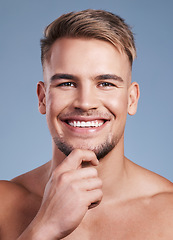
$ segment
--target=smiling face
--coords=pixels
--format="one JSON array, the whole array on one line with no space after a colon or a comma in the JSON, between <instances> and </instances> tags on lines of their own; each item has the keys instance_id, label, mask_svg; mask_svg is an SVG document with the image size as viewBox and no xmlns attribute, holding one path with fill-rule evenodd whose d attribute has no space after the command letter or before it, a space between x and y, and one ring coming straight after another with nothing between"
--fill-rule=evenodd
<instances>
[{"instance_id":1,"label":"smiling face","mask_svg":"<svg viewBox=\"0 0 173 240\"><path fill-rule=\"evenodd\" d=\"M131 67L127 56L115 49L113 45L104 41L93 39L85 39L63 38L57 40L52 46L49 59L44 64L44 84L40 82L38 86L39 109L42 114L46 114L48 126L55 145L67 156L73 149L77 148L93 150L96 154L98 158L102 158L123 140L124 131L127 112L134 114L136 110L137 102L139 96L138 85L135 83L131 84Z\"/></svg>"}]
</instances>

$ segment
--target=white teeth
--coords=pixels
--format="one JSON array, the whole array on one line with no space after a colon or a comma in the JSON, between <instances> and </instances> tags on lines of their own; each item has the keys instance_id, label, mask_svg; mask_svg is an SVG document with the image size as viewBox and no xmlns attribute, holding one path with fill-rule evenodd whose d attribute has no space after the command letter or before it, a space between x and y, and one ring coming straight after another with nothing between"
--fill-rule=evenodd
<instances>
[{"instance_id":1,"label":"white teeth","mask_svg":"<svg viewBox=\"0 0 173 240\"><path fill-rule=\"evenodd\" d=\"M78 127L80 127L80 122L78 121L76 125Z\"/></svg>"},{"instance_id":2,"label":"white teeth","mask_svg":"<svg viewBox=\"0 0 173 240\"><path fill-rule=\"evenodd\" d=\"M104 122L99 122L95 120L96 121L86 121L88 122L83 121L79 122L81 121L70 121L67 123L71 126L76 127L83 127L81 128L90 127L101 127L99 126L103 125Z\"/></svg>"}]
</instances>

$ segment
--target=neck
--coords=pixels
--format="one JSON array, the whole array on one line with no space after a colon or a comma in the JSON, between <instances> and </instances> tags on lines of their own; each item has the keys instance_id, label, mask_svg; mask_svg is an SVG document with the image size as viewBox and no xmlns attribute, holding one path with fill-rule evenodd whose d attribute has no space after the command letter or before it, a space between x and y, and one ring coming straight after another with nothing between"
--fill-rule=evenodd
<instances>
[{"instance_id":1,"label":"neck","mask_svg":"<svg viewBox=\"0 0 173 240\"><path fill-rule=\"evenodd\" d=\"M101 159L100 163L97 167L99 177L102 179L103 185L103 200L108 201L106 200L117 199L117 200L121 197L121 193L123 186L124 186L127 179L126 164L126 159L124 156L124 147L123 138L121 143L121 140L118 145L103 159Z\"/></svg>"}]
</instances>

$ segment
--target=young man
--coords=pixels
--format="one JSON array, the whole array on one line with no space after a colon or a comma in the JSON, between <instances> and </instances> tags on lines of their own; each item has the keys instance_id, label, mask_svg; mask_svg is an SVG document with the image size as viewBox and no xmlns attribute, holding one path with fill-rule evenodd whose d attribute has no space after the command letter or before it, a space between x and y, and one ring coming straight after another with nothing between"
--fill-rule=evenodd
<instances>
[{"instance_id":1,"label":"young man","mask_svg":"<svg viewBox=\"0 0 173 240\"><path fill-rule=\"evenodd\" d=\"M63 15L46 28L44 37L41 41L43 72L44 82L39 82L37 89L39 104L39 111L46 116L49 129L52 137L53 153L51 161L41 167L16 178L9 182L1 181L0 186L0 239L5 240L52 240L56 239L83 240L116 240L137 240L142 239L163 240L173 240L173 188L171 182L133 163L124 156L124 132L127 113L131 115L136 113L139 94L139 87L137 83L131 81L131 67L136 54L133 36L127 24L119 17L111 13L103 11L86 10L80 12Z\"/></svg>"}]
</instances>

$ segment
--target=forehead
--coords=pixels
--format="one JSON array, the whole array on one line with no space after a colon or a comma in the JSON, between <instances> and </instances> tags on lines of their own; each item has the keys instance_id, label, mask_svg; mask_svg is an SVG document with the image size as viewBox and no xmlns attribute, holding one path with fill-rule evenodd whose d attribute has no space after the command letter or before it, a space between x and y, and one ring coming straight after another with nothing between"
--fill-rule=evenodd
<instances>
[{"instance_id":1,"label":"forehead","mask_svg":"<svg viewBox=\"0 0 173 240\"><path fill-rule=\"evenodd\" d=\"M50 50L48 59L45 61L44 68L44 76L46 79L52 77L49 75L61 72L66 73L78 75L87 75L112 74L120 75L125 80L131 73L131 68L129 60L126 54L122 52L115 48L112 44L105 41L94 39L89 39L63 38L57 40L52 46Z\"/></svg>"}]
</instances>

